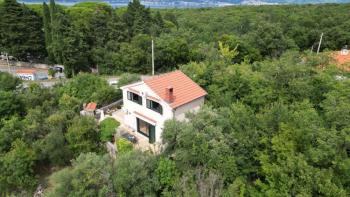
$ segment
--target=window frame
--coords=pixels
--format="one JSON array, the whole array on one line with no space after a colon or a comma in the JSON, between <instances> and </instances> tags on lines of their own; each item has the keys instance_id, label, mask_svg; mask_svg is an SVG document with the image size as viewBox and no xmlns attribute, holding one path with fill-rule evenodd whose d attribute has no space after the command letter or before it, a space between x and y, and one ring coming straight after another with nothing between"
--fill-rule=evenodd
<instances>
[{"instance_id":1,"label":"window frame","mask_svg":"<svg viewBox=\"0 0 350 197\"><path fill-rule=\"evenodd\" d=\"M149 142L149 143L153 144L155 142L156 138L156 129L155 125L150 124L149 122L145 121L144 120L137 117L136 116L137 128L137 132L144 136L148 138ZM141 124L146 124L147 130L148 130L148 134L143 132L143 131L140 130L140 128Z\"/></svg>"},{"instance_id":2,"label":"window frame","mask_svg":"<svg viewBox=\"0 0 350 197\"><path fill-rule=\"evenodd\" d=\"M140 95L130 91L127 91L127 99L131 101L140 105L142 105L142 96L140 96ZM134 100L134 95L137 95L138 97L138 99L136 100Z\"/></svg>"},{"instance_id":3,"label":"window frame","mask_svg":"<svg viewBox=\"0 0 350 197\"><path fill-rule=\"evenodd\" d=\"M163 108L161 104L160 103L150 99L146 98L146 106L148 109L152 109L151 110L156 112L162 115L163 115ZM153 103L157 103L159 105L160 109L161 110L157 110L157 109L153 107Z\"/></svg>"}]
</instances>

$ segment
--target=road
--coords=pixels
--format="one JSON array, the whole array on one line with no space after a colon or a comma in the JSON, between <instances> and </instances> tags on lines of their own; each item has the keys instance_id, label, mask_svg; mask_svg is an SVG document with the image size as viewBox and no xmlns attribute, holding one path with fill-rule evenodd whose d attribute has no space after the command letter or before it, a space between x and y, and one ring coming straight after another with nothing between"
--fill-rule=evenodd
<instances>
[{"instance_id":1,"label":"road","mask_svg":"<svg viewBox=\"0 0 350 197\"><path fill-rule=\"evenodd\" d=\"M28 87L29 84L34 83L38 83L42 85L44 87L51 87L58 83L64 82L67 79L55 79L51 80L46 80L28 81L23 81L23 83L24 87ZM11 65L10 70L8 66L1 64L0 65L0 72L9 72L14 75L16 74L16 70L21 69L28 69L28 67L18 67L12 66ZM106 76L108 77L104 77L108 82L110 85L114 85L118 83L119 79L119 77L117 76ZM42 73L48 74L48 71L43 69L35 69ZM141 80L151 77L148 75L141 75ZM36 68L32 68L34 69Z\"/></svg>"}]
</instances>

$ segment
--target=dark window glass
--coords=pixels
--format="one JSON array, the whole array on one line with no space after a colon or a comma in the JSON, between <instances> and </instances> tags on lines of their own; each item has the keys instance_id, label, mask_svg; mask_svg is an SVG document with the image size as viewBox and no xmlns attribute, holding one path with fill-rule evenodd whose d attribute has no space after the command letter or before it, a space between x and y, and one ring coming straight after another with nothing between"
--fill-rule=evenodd
<instances>
[{"instance_id":1,"label":"dark window glass","mask_svg":"<svg viewBox=\"0 0 350 197\"><path fill-rule=\"evenodd\" d=\"M127 92L127 96L128 100L130 100L141 105L142 105L142 97L137 94L136 94L132 92Z\"/></svg>"},{"instance_id":2,"label":"dark window glass","mask_svg":"<svg viewBox=\"0 0 350 197\"><path fill-rule=\"evenodd\" d=\"M163 113L162 106L157 102L147 99L146 102L146 107L161 114Z\"/></svg>"},{"instance_id":3,"label":"dark window glass","mask_svg":"<svg viewBox=\"0 0 350 197\"><path fill-rule=\"evenodd\" d=\"M152 125L138 118L137 119L137 131L142 134L148 137L149 139L149 143L154 143L155 141L155 126Z\"/></svg>"}]
</instances>

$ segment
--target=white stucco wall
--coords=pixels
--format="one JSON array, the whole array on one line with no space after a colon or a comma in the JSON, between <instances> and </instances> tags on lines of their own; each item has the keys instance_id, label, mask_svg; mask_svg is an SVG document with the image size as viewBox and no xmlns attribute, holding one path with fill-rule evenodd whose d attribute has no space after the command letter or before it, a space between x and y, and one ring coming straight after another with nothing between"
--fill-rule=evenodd
<instances>
[{"instance_id":1,"label":"white stucco wall","mask_svg":"<svg viewBox=\"0 0 350 197\"><path fill-rule=\"evenodd\" d=\"M196 111L203 105L204 101L204 97L195 100L191 102L179 107L175 110L172 109L167 102L164 101L158 96L144 83L141 82L134 85L126 86L122 87L123 95L123 106L122 110L125 112L124 123L130 128L135 131L137 130L137 125L136 118L141 119L155 126L156 136L156 142L161 142L161 136L164 126L164 122L170 119L175 118L180 121L185 119L185 113L189 111ZM146 107L146 101L147 95L158 99L158 101L154 100L161 104L163 109L163 114L158 113ZM129 91L133 92L132 90L138 91L140 96L142 96L142 106L134 102L127 99L127 92ZM145 118L134 113L135 111L155 121L154 123Z\"/></svg>"},{"instance_id":2,"label":"white stucco wall","mask_svg":"<svg viewBox=\"0 0 350 197\"><path fill-rule=\"evenodd\" d=\"M27 73L19 73L15 74L18 75L16 76L23 80L36 80L36 75L35 74Z\"/></svg>"},{"instance_id":3,"label":"white stucco wall","mask_svg":"<svg viewBox=\"0 0 350 197\"><path fill-rule=\"evenodd\" d=\"M176 119L180 121L186 120L185 119L185 114L188 112L197 112L204 103L205 97L201 97L197 99L192 101L192 102L185 104L181 106L176 109L174 114Z\"/></svg>"}]
</instances>

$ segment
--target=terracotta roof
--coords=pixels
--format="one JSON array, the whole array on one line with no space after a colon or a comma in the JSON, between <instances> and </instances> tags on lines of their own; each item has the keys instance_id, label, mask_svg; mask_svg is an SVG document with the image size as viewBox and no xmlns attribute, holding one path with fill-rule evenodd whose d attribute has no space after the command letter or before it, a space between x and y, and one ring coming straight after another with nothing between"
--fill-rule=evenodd
<instances>
[{"instance_id":1,"label":"terracotta roof","mask_svg":"<svg viewBox=\"0 0 350 197\"><path fill-rule=\"evenodd\" d=\"M341 51L336 51L338 52L332 52L332 56L335 61L335 62L337 65L337 67L345 71L350 72L350 52L347 54L342 54Z\"/></svg>"},{"instance_id":2,"label":"terracotta roof","mask_svg":"<svg viewBox=\"0 0 350 197\"><path fill-rule=\"evenodd\" d=\"M181 71L177 70L169 73L164 74L144 80L144 83L155 92L158 96L164 100L167 100L166 95L166 88L171 87L173 88L173 92L174 98L170 105L172 108L176 108L187 103L204 96L207 95L207 92L193 81Z\"/></svg>"},{"instance_id":3,"label":"terracotta roof","mask_svg":"<svg viewBox=\"0 0 350 197\"><path fill-rule=\"evenodd\" d=\"M95 102L91 102L87 104L85 108L85 110L89 110L94 111L96 108L97 104Z\"/></svg>"},{"instance_id":4,"label":"terracotta roof","mask_svg":"<svg viewBox=\"0 0 350 197\"><path fill-rule=\"evenodd\" d=\"M337 52L335 52L333 56L333 57L337 62L339 64L343 64L350 63L350 51L349 53L345 55L341 54L341 52L339 51Z\"/></svg>"},{"instance_id":5,"label":"terracotta roof","mask_svg":"<svg viewBox=\"0 0 350 197\"><path fill-rule=\"evenodd\" d=\"M33 74L37 71L34 69L19 69L15 71L17 72L15 73L22 74Z\"/></svg>"}]
</instances>

